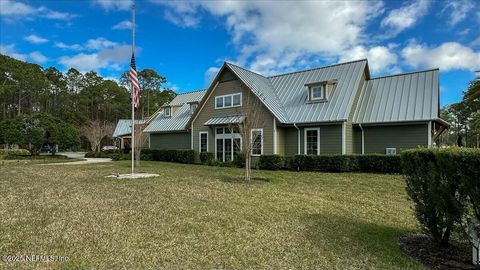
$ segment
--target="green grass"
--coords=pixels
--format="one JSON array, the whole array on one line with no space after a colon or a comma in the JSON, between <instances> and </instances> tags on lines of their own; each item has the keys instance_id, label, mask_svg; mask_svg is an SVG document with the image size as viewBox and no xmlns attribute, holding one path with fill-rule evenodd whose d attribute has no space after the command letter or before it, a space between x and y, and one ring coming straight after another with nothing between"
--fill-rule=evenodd
<instances>
[{"instance_id":1,"label":"green grass","mask_svg":"<svg viewBox=\"0 0 480 270\"><path fill-rule=\"evenodd\" d=\"M161 177L132 180L121 180L103 177L114 172L125 173L129 171L129 161L120 162L89 165L57 165L47 166L12 163L1 167L0 184L0 255L27 255L31 254L69 256L69 261L61 263L45 262L0 263L0 269L65 269L104 268L118 269L122 267L129 269L187 268L270 269L288 268L367 269L423 269L420 265L403 254L398 247L397 237L418 229L405 189L405 184L401 176L391 175L348 173L344 174L254 171L254 176L268 179L264 184L241 184L228 181L242 176L242 169L143 161L141 171L158 173Z\"/></svg>"}]
</instances>

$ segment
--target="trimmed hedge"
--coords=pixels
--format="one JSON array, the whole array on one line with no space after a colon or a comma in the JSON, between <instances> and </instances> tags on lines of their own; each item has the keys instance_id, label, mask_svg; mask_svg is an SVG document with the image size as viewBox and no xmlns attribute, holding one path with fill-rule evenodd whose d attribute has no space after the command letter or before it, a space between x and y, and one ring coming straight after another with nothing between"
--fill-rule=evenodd
<instances>
[{"instance_id":1,"label":"trimmed hedge","mask_svg":"<svg viewBox=\"0 0 480 270\"><path fill-rule=\"evenodd\" d=\"M259 169L272 170L278 170L283 168L284 166L284 160L282 156L276 155L261 155L259 158L258 165Z\"/></svg>"},{"instance_id":2,"label":"trimmed hedge","mask_svg":"<svg viewBox=\"0 0 480 270\"><path fill-rule=\"evenodd\" d=\"M194 155L194 151L190 149L167 150L153 149L143 149L141 152L141 159L149 161L163 161L183 163L194 163L195 160Z\"/></svg>"},{"instance_id":3,"label":"trimmed hedge","mask_svg":"<svg viewBox=\"0 0 480 270\"><path fill-rule=\"evenodd\" d=\"M206 165L210 165L214 159L214 154L210 152L201 152L200 155L200 159L201 163Z\"/></svg>"},{"instance_id":4,"label":"trimmed hedge","mask_svg":"<svg viewBox=\"0 0 480 270\"><path fill-rule=\"evenodd\" d=\"M453 230L459 225L467 209L473 209L475 217L479 220L480 216L480 150L476 149L452 148L448 149L419 149L403 151L401 155L401 162L407 185L407 192L414 203L416 216L425 231L429 233L438 244L446 245Z\"/></svg>"},{"instance_id":5,"label":"trimmed hedge","mask_svg":"<svg viewBox=\"0 0 480 270\"><path fill-rule=\"evenodd\" d=\"M261 155L259 162L259 167L262 169L268 169L273 170L284 169L300 171L314 171L337 172L366 172L389 173L400 173L401 169L400 164L400 157L396 155L320 155L296 155L292 157L284 157L276 155Z\"/></svg>"},{"instance_id":6,"label":"trimmed hedge","mask_svg":"<svg viewBox=\"0 0 480 270\"><path fill-rule=\"evenodd\" d=\"M5 149L0 149L0 155L5 155L10 157L21 156L31 156L31 152L26 149L11 149L3 150Z\"/></svg>"}]
</instances>

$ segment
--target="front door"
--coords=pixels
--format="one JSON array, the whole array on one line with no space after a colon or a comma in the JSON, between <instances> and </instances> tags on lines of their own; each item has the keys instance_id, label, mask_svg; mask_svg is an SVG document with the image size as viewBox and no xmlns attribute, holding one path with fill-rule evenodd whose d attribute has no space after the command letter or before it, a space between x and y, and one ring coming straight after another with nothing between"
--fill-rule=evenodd
<instances>
[{"instance_id":1,"label":"front door","mask_svg":"<svg viewBox=\"0 0 480 270\"><path fill-rule=\"evenodd\" d=\"M216 142L215 146L216 158L218 160L225 162L233 160L236 154L240 153L241 149L242 140L240 135L236 129L231 129L227 127L218 127L215 134Z\"/></svg>"}]
</instances>

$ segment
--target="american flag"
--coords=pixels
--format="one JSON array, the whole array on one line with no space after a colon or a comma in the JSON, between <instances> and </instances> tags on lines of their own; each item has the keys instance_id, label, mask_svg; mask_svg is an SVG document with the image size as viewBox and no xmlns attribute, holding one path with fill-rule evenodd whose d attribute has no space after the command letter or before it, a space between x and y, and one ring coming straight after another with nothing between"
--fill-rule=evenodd
<instances>
[{"instance_id":1,"label":"american flag","mask_svg":"<svg viewBox=\"0 0 480 270\"><path fill-rule=\"evenodd\" d=\"M133 51L132 53L131 62L129 75L131 83L133 87L133 100L135 108L138 108L140 104L140 95L139 97L140 91L139 86L136 69L135 61L135 57Z\"/></svg>"}]
</instances>

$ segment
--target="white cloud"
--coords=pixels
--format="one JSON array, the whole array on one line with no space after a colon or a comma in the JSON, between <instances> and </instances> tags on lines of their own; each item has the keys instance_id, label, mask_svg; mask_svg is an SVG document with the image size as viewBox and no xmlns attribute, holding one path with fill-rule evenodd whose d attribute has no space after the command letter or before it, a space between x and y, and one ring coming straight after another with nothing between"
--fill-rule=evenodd
<instances>
[{"instance_id":1,"label":"white cloud","mask_svg":"<svg viewBox=\"0 0 480 270\"><path fill-rule=\"evenodd\" d=\"M171 16L166 18L176 24L180 24L184 27L195 27L204 11L223 20L227 29L231 34L233 44L238 47L240 54L236 62L241 65L245 65L265 74L280 72L293 66L305 62L305 58L324 58L332 57L367 40L365 30L367 23L373 18L381 14L383 10L382 2L350 1L305 1L293 2L279 1L275 2L267 1L203 1L199 2L175 1L153 1L164 5Z\"/></svg>"},{"instance_id":2,"label":"white cloud","mask_svg":"<svg viewBox=\"0 0 480 270\"><path fill-rule=\"evenodd\" d=\"M33 17L38 17L50 19L55 20L69 20L77 16L69 13L55 11L42 6L37 8L18 1L8 0L0 0L0 13L3 18L12 18L10 17L31 19Z\"/></svg>"},{"instance_id":3,"label":"white cloud","mask_svg":"<svg viewBox=\"0 0 480 270\"><path fill-rule=\"evenodd\" d=\"M91 39L86 42L85 47L92 50L97 50L105 48L110 48L115 46L119 44L118 43L108 40L102 37L98 37L100 38L92 39Z\"/></svg>"},{"instance_id":4,"label":"white cloud","mask_svg":"<svg viewBox=\"0 0 480 270\"><path fill-rule=\"evenodd\" d=\"M14 44L11 44L7 45L0 45L0 53L6 55L7 55L18 60L25 61L33 62L41 64L47 62L48 58L41 53L37 51L32 52L28 54L19 53L16 49Z\"/></svg>"},{"instance_id":5,"label":"white cloud","mask_svg":"<svg viewBox=\"0 0 480 270\"><path fill-rule=\"evenodd\" d=\"M84 49L82 45L78 44L66 44L62 42L56 42L54 45L54 46L59 48L62 49L70 50L79 51Z\"/></svg>"},{"instance_id":6,"label":"white cloud","mask_svg":"<svg viewBox=\"0 0 480 270\"><path fill-rule=\"evenodd\" d=\"M126 21L122 21L113 26L112 25L112 29L117 30L122 30L126 29L130 30L132 28L132 24L131 21L125 20Z\"/></svg>"},{"instance_id":7,"label":"white cloud","mask_svg":"<svg viewBox=\"0 0 480 270\"><path fill-rule=\"evenodd\" d=\"M24 39L32 43L39 44L45 43L49 41L49 40L42 37L38 36L34 34L28 36L27 35Z\"/></svg>"},{"instance_id":8,"label":"white cloud","mask_svg":"<svg viewBox=\"0 0 480 270\"><path fill-rule=\"evenodd\" d=\"M132 7L133 3L133 0L93 0L94 4L101 6L104 9L108 11L113 10L128 10Z\"/></svg>"},{"instance_id":9,"label":"white cloud","mask_svg":"<svg viewBox=\"0 0 480 270\"><path fill-rule=\"evenodd\" d=\"M121 70L122 64L127 64L130 57L131 51L131 47L128 45L121 45L113 47L101 49L100 51L90 54L82 53L72 56L67 56L61 57L59 63L63 65L67 68L75 68L82 72L86 72L92 70L97 70L103 68L108 68L110 69Z\"/></svg>"},{"instance_id":10,"label":"white cloud","mask_svg":"<svg viewBox=\"0 0 480 270\"><path fill-rule=\"evenodd\" d=\"M369 62L369 67L372 73L376 73L387 70L392 71L398 71L398 67L396 67L397 62L398 58L396 54L389 48L384 46L377 46L369 48L368 49L363 46L357 46L352 49L344 52L340 58L340 62L343 62L367 58Z\"/></svg>"},{"instance_id":11,"label":"white cloud","mask_svg":"<svg viewBox=\"0 0 480 270\"><path fill-rule=\"evenodd\" d=\"M205 85L209 86L210 84L213 80L216 74L217 74L220 69L219 67L210 67L205 71L204 78Z\"/></svg>"},{"instance_id":12,"label":"white cloud","mask_svg":"<svg viewBox=\"0 0 480 270\"><path fill-rule=\"evenodd\" d=\"M429 0L415 0L397 9L391 10L385 18L381 22L381 26L388 29L389 33L384 36L394 36L398 34L408 28L414 26L417 21L427 13L430 2Z\"/></svg>"},{"instance_id":13,"label":"white cloud","mask_svg":"<svg viewBox=\"0 0 480 270\"><path fill-rule=\"evenodd\" d=\"M468 70L472 71L480 69L480 51L475 51L470 48L456 42L447 42L435 47L429 47L425 45L419 44L412 40L402 51L402 55L406 63L407 64L413 67L439 68L443 71L454 70Z\"/></svg>"},{"instance_id":14,"label":"white cloud","mask_svg":"<svg viewBox=\"0 0 480 270\"><path fill-rule=\"evenodd\" d=\"M442 8L442 13L449 13L449 17L448 24L451 26L453 26L464 20L467 16L468 13L475 7L474 3L470 0L450 0L445 2L445 5L443 9Z\"/></svg>"},{"instance_id":15,"label":"white cloud","mask_svg":"<svg viewBox=\"0 0 480 270\"><path fill-rule=\"evenodd\" d=\"M15 44L3 45L0 44L0 53L4 55L7 55L18 60L25 61L27 60L27 55L25 54L18 53L15 48Z\"/></svg>"},{"instance_id":16,"label":"white cloud","mask_svg":"<svg viewBox=\"0 0 480 270\"><path fill-rule=\"evenodd\" d=\"M41 53L37 51L34 51L28 55L29 59L30 59L34 62L42 64L48 61L48 58Z\"/></svg>"}]
</instances>

